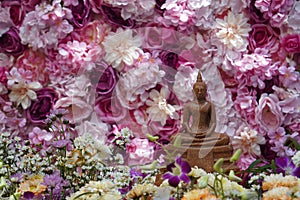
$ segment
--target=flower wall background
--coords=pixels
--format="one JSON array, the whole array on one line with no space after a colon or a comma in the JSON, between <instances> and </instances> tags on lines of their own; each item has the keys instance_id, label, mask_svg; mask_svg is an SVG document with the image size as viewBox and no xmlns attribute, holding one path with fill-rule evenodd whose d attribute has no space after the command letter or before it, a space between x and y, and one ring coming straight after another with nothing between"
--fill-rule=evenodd
<instances>
[{"instance_id":1,"label":"flower wall background","mask_svg":"<svg viewBox=\"0 0 300 200\"><path fill-rule=\"evenodd\" d=\"M216 106L218 123L216 131L230 135L234 149L242 148L242 155L237 165L243 170L248 168L251 163L260 158L266 163L278 157L290 157L296 154L295 142L300 143L300 2L296 0L147 0L54 0L50 1L36 0L1 0L0 8L0 131L13 141L25 146L28 145L42 157L47 157L55 148L63 150L61 155L74 157L69 162L76 167L80 166L80 162L102 162L110 157L109 164L144 165L156 160L163 165L165 160L161 153L161 146L170 143L172 136L181 131L181 115L185 103L193 100L192 87L200 70L208 87L208 97ZM55 171L57 166L47 171L54 177L58 176ZM63 179L55 179L60 182L62 188L69 184ZM28 168L28 173L45 170ZM147 134L157 138L155 142L149 140ZM79 149L85 149L87 155L80 155Z\"/></svg>"}]
</instances>

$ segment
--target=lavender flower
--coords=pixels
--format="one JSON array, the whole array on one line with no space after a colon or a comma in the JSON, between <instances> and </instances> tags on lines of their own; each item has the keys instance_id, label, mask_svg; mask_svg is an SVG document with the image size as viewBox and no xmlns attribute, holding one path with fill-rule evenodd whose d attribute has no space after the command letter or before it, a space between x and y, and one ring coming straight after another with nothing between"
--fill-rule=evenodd
<instances>
[{"instance_id":1,"label":"lavender flower","mask_svg":"<svg viewBox=\"0 0 300 200\"><path fill-rule=\"evenodd\" d=\"M278 157L280 158L276 158L275 161L277 167L277 171L278 173L282 173L284 175L291 175L296 176L300 178L300 166L298 167L296 167L292 160L288 157Z\"/></svg>"},{"instance_id":2,"label":"lavender flower","mask_svg":"<svg viewBox=\"0 0 300 200\"><path fill-rule=\"evenodd\" d=\"M168 172L164 174L162 178L164 179L168 179L169 184L174 187L177 187L181 180L185 182L185 183L189 183L190 182L190 178L186 175L191 171L191 168L188 162L184 161L183 162L181 157L177 157L175 162L168 165L167 168Z\"/></svg>"}]
</instances>

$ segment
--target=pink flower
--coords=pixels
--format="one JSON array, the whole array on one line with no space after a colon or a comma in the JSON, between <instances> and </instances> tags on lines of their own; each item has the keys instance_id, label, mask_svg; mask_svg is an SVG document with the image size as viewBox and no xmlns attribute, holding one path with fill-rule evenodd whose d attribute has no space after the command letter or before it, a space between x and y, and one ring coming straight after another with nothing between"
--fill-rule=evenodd
<instances>
[{"instance_id":1,"label":"pink flower","mask_svg":"<svg viewBox=\"0 0 300 200\"><path fill-rule=\"evenodd\" d=\"M134 148L130 148L132 152L127 152L129 153L128 162L129 165L140 165L147 164L153 161L154 153L154 145L148 142L150 141L147 139L134 138L131 142L131 145L134 145L136 149L134 152Z\"/></svg>"},{"instance_id":2,"label":"pink flower","mask_svg":"<svg viewBox=\"0 0 300 200\"><path fill-rule=\"evenodd\" d=\"M112 123L118 122L123 119L124 119L127 113L126 109L123 107L121 105L117 97L115 96L107 95L109 96L100 96L96 101L94 109L97 114L99 117L103 122Z\"/></svg>"},{"instance_id":3,"label":"pink flower","mask_svg":"<svg viewBox=\"0 0 300 200\"><path fill-rule=\"evenodd\" d=\"M281 44L282 46L287 52L292 53L299 53L300 51L300 34L291 34L286 36L282 39Z\"/></svg>"},{"instance_id":4,"label":"pink flower","mask_svg":"<svg viewBox=\"0 0 300 200\"><path fill-rule=\"evenodd\" d=\"M29 139L31 143L36 145L41 144L43 144L45 142L49 142L53 137L53 135L45 130L42 130L38 127L34 127L32 131L32 132L29 133Z\"/></svg>"},{"instance_id":5,"label":"pink flower","mask_svg":"<svg viewBox=\"0 0 300 200\"><path fill-rule=\"evenodd\" d=\"M260 156L261 154L260 145L262 145L266 143L266 142L265 138L256 131L254 130L252 130L248 127L241 126L236 132L236 135L234 136L232 140L232 144L235 149L241 148L243 153L244 154L248 154L254 156Z\"/></svg>"},{"instance_id":6,"label":"pink flower","mask_svg":"<svg viewBox=\"0 0 300 200\"><path fill-rule=\"evenodd\" d=\"M25 47L21 42L18 32L18 31L15 27L11 27L9 30L0 37L0 52L2 52L13 55L18 56L24 52Z\"/></svg>"},{"instance_id":7,"label":"pink flower","mask_svg":"<svg viewBox=\"0 0 300 200\"><path fill-rule=\"evenodd\" d=\"M77 3L77 5L70 5L69 8L71 9L73 17L72 17L71 21L74 26L78 28L82 28L83 27L87 24L90 19L90 7L89 0L79 0Z\"/></svg>"},{"instance_id":8,"label":"pink flower","mask_svg":"<svg viewBox=\"0 0 300 200\"><path fill-rule=\"evenodd\" d=\"M76 122L80 122L84 119L88 118L90 115L92 111L92 107L87 103L81 99L77 97L64 97L62 98L61 98L55 103L54 108L55 110L60 108L67 109L69 112L64 117L70 121L72 123Z\"/></svg>"},{"instance_id":9,"label":"pink flower","mask_svg":"<svg viewBox=\"0 0 300 200\"><path fill-rule=\"evenodd\" d=\"M255 111L256 115L256 121L262 128L266 130L275 131L282 124L284 117L281 111L281 109L278 103L279 102L278 98L275 94L271 94L269 95L264 93L260 98L259 103Z\"/></svg>"},{"instance_id":10,"label":"pink flower","mask_svg":"<svg viewBox=\"0 0 300 200\"><path fill-rule=\"evenodd\" d=\"M22 22L26 13L24 7L22 6L23 2L16 0L5 0L2 2L2 6L4 7L8 7L9 9L10 17L15 25L17 26L21 25Z\"/></svg>"},{"instance_id":11,"label":"pink flower","mask_svg":"<svg viewBox=\"0 0 300 200\"><path fill-rule=\"evenodd\" d=\"M253 53L256 48L263 48L273 53L278 50L278 38L279 30L274 29L271 27L267 25L263 24L255 24L251 27L252 29L252 31L250 31L249 36L249 48Z\"/></svg>"}]
</instances>

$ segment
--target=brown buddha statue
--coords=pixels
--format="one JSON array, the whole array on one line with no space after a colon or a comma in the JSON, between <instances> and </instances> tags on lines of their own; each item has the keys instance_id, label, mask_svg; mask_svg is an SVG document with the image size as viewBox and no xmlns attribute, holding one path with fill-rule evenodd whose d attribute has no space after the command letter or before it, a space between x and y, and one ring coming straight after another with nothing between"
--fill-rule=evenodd
<instances>
[{"instance_id":1,"label":"brown buddha statue","mask_svg":"<svg viewBox=\"0 0 300 200\"><path fill-rule=\"evenodd\" d=\"M216 115L214 105L210 102L206 100L207 90L206 84L203 81L200 72L199 72L196 83L194 84L193 89L196 98L192 101L188 103L184 106L183 115L183 132L179 133L181 135L182 141L181 147L177 148L176 151L181 154L183 158L187 160L191 166L197 166L202 168L209 172L213 170L213 164L220 158L225 158L225 166L227 160L229 165L229 160L232 155L232 148L229 143L230 143L229 137L225 134L217 133L215 132L216 122Z\"/></svg>"}]
</instances>

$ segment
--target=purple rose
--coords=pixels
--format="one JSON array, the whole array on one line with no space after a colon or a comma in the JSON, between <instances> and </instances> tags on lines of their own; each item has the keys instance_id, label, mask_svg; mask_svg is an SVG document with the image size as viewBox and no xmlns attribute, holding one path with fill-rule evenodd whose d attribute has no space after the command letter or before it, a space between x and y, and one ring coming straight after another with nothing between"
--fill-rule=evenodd
<instances>
[{"instance_id":1,"label":"purple rose","mask_svg":"<svg viewBox=\"0 0 300 200\"><path fill-rule=\"evenodd\" d=\"M131 19L124 20L121 15L121 9L119 8L114 8L102 5L101 8L103 13L111 23L115 24L115 25L124 27L129 28L134 27L135 23L136 22Z\"/></svg>"},{"instance_id":2,"label":"purple rose","mask_svg":"<svg viewBox=\"0 0 300 200\"><path fill-rule=\"evenodd\" d=\"M282 40L282 46L287 52L292 53L300 53L300 34L293 34L285 36Z\"/></svg>"},{"instance_id":3,"label":"purple rose","mask_svg":"<svg viewBox=\"0 0 300 200\"><path fill-rule=\"evenodd\" d=\"M27 117L33 122L31 123L42 124L46 118L46 116L50 114L50 110L52 110L55 103L58 97L57 98L57 94L54 89L48 88L44 88L36 92L37 96L37 100L33 102L32 103L30 107L27 111Z\"/></svg>"},{"instance_id":4,"label":"purple rose","mask_svg":"<svg viewBox=\"0 0 300 200\"><path fill-rule=\"evenodd\" d=\"M21 4L21 1L13 0L14 1L8 0L6 0L2 2L2 6L5 7L9 7L10 18L12 19L13 23L17 26L21 25L22 22L24 18L26 13Z\"/></svg>"},{"instance_id":5,"label":"purple rose","mask_svg":"<svg viewBox=\"0 0 300 200\"><path fill-rule=\"evenodd\" d=\"M119 121L125 118L127 112L121 105L116 97L114 96L108 95L110 96L101 96L96 100L95 107L94 109L96 113L103 122L110 123L114 123Z\"/></svg>"},{"instance_id":6,"label":"purple rose","mask_svg":"<svg viewBox=\"0 0 300 200\"><path fill-rule=\"evenodd\" d=\"M264 24L255 24L252 26L252 30L249 35L249 48L253 53L256 48L261 48L269 50L270 52L274 52L277 50L278 46L278 40L279 30L274 29L271 27Z\"/></svg>"},{"instance_id":7,"label":"purple rose","mask_svg":"<svg viewBox=\"0 0 300 200\"><path fill-rule=\"evenodd\" d=\"M112 92L116 85L117 81L116 73L115 73L114 69L110 66L108 66L108 67L101 72L100 71L100 76L101 76L99 80L96 88L96 92L100 95L106 95Z\"/></svg>"},{"instance_id":8,"label":"purple rose","mask_svg":"<svg viewBox=\"0 0 300 200\"><path fill-rule=\"evenodd\" d=\"M159 135L161 139L164 138L171 138L169 137L177 133L178 133L180 124L179 120L170 119L170 118L166 120L166 123L163 127L160 122L150 121L150 123L148 125L149 133L153 135Z\"/></svg>"},{"instance_id":9,"label":"purple rose","mask_svg":"<svg viewBox=\"0 0 300 200\"><path fill-rule=\"evenodd\" d=\"M17 56L22 54L24 52L25 48L25 46L21 44L21 41L17 30L15 27L11 27L10 30L3 34L0 38L0 52L1 52Z\"/></svg>"},{"instance_id":10,"label":"purple rose","mask_svg":"<svg viewBox=\"0 0 300 200\"><path fill-rule=\"evenodd\" d=\"M177 69L178 65L177 66L178 62L178 55L175 53L167 51L162 51L159 56L163 63L163 64L171 67Z\"/></svg>"},{"instance_id":11,"label":"purple rose","mask_svg":"<svg viewBox=\"0 0 300 200\"><path fill-rule=\"evenodd\" d=\"M75 6L71 5L70 6L69 8L71 9L73 17L71 20L71 22L75 27L80 28L84 27L89 21L90 11L90 5L88 0L79 0L78 3L79 4Z\"/></svg>"}]
</instances>

